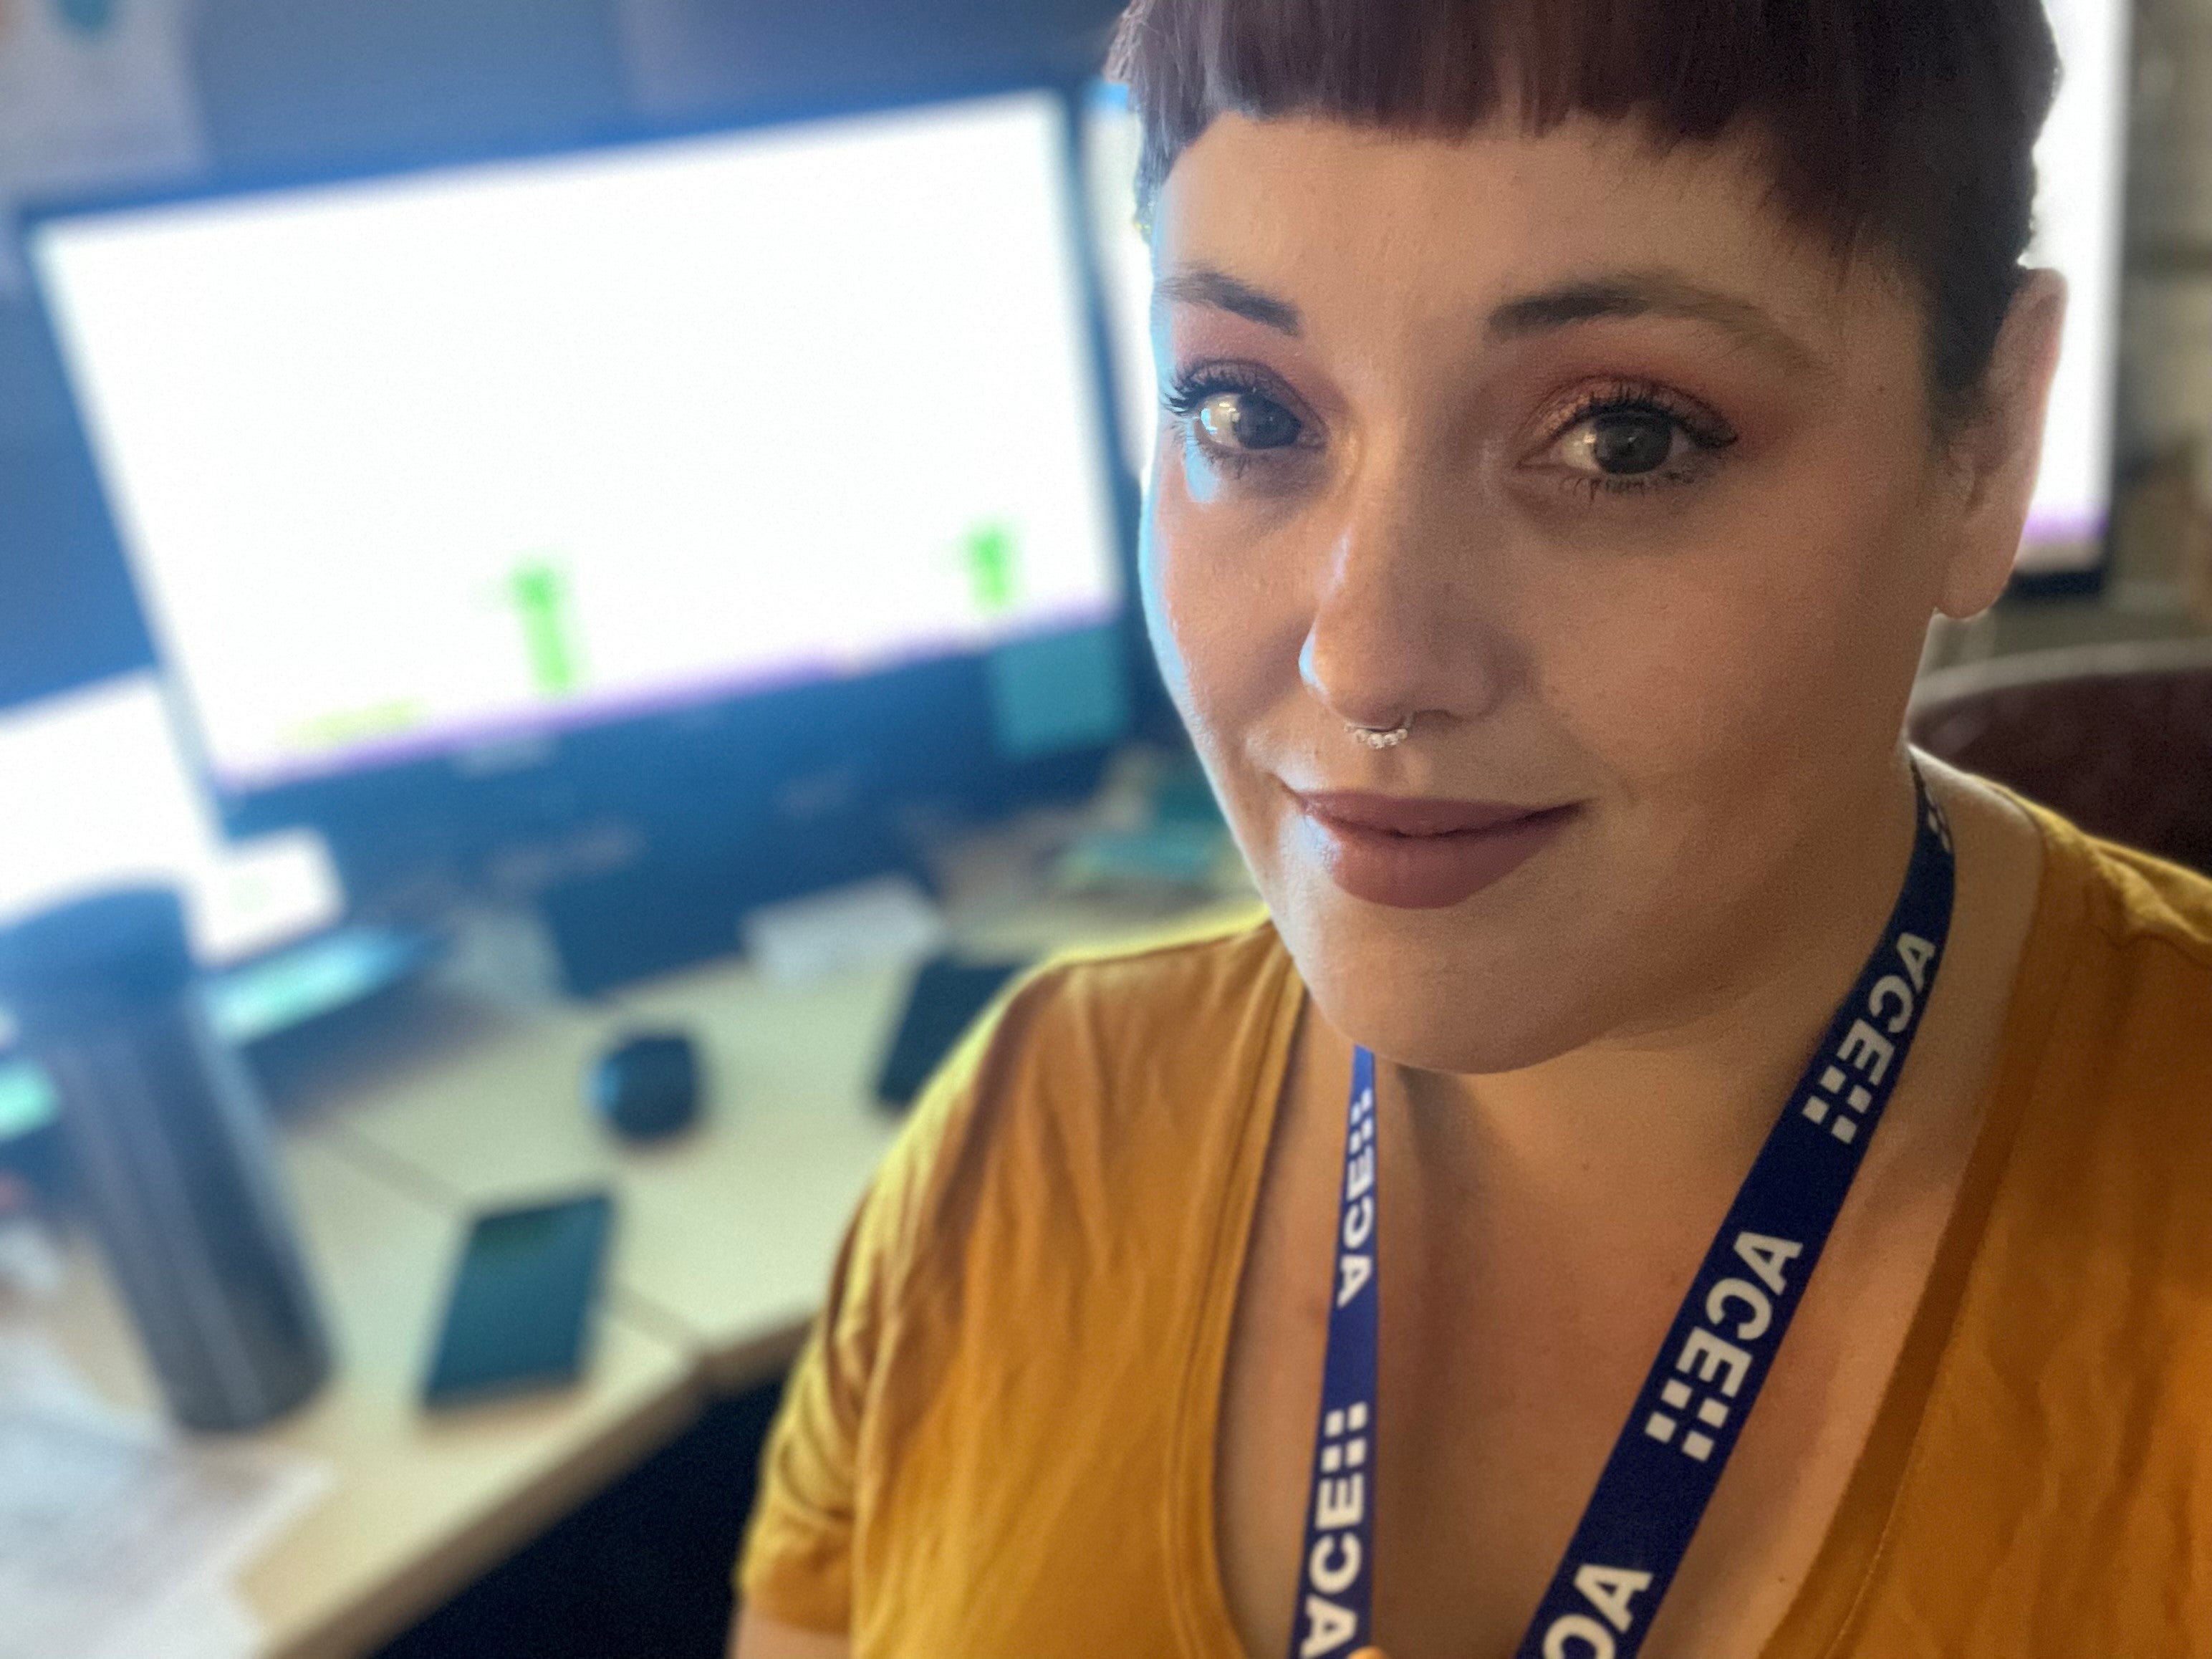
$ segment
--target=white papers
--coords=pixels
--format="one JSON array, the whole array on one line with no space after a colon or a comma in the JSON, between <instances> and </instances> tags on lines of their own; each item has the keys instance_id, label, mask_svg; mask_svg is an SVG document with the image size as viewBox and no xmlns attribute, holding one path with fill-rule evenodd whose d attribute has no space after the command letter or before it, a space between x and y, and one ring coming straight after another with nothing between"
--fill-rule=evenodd
<instances>
[{"instance_id":1,"label":"white papers","mask_svg":"<svg viewBox=\"0 0 2212 1659\"><path fill-rule=\"evenodd\" d=\"M48 1659L59 1653L106 1659L248 1659L261 1645L252 1620L228 1590L231 1576L311 1501L323 1482L317 1466L259 1443L190 1442L162 1427L111 1409L88 1391L50 1346L34 1336L0 1334L0 1659Z\"/></svg>"},{"instance_id":2,"label":"white papers","mask_svg":"<svg viewBox=\"0 0 2212 1659\"><path fill-rule=\"evenodd\" d=\"M253 1616L228 1589L204 1583L155 1608L94 1650L89 1659L249 1659L263 1651L262 1634Z\"/></svg>"},{"instance_id":3,"label":"white papers","mask_svg":"<svg viewBox=\"0 0 2212 1659\"><path fill-rule=\"evenodd\" d=\"M0 6L0 222L21 199L168 178L196 171L204 163L204 143L185 56L185 29L191 0L5 0ZM12 232L0 238L0 293L19 288L23 274Z\"/></svg>"},{"instance_id":4,"label":"white papers","mask_svg":"<svg viewBox=\"0 0 2212 1659\"><path fill-rule=\"evenodd\" d=\"M64 1273L62 1259L46 1228L28 1214L0 1215L0 1309L10 1304L33 1304L50 1301L62 1288Z\"/></svg>"},{"instance_id":5,"label":"white papers","mask_svg":"<svg viewBox=\"0 0 2212 1659\"><path fill-rule=\"evenodd\" d=\"M911 881L902 877L889 877L758 909L747 915L742 930L747 956L772 981L799 984L844 969L918 960L944 947L950 930L937 906Z\"/></svg>"}]
</instances>

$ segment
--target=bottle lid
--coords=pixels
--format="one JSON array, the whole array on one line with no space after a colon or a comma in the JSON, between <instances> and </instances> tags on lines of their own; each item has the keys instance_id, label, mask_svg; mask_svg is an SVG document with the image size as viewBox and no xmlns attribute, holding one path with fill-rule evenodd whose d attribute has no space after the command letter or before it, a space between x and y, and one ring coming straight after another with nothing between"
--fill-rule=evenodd
<instances>
[{"instance_id":1,"label":"bottle lid","mask_svg":"<svg viewBox=\"0 0 2212 1659\"><path fill-rule=\"evenodd\" d=\"M46 909L0 933L0 1000L12 1010L26 1036L34 1040L40 1029L168 998L189 983L194 970L179 897L173 889L150 886L110 891Z\"/></svg>"}]
</instances>

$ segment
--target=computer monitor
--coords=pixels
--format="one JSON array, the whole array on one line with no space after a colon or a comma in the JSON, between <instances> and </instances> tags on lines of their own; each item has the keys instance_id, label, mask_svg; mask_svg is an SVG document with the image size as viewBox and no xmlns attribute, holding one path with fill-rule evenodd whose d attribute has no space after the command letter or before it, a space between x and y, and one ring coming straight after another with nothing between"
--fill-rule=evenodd
<instances>
[{"instance_id":1,"label":"computer monitor","mask_svg":"<svg viewBox=\"0 0 2212 1659\"><path fill-rule=\"evenodd\" d=\"M1126 465L1132 475L1148 485L1159 412L1157 369L1151 331L1152 270L1149 246L1139 227L1135 185L1142 137L1125 88L1113 82L1095 82L1085 100L1085 174L1115 378L1117 425Z\"/></svg>"},{"instance_id":2,"label":"computer monitor","mask_svg":"<svg viewBox=\"0 0 2212 1659\"><path fill-rule=\"evenodd\" d=\"M896 678L914 665L967 663L1001 749L1016 758L1110 739L1127 717L1120 624L1127 586L1063 96L1039 90L915 109L188 199L76 207L33 216L26 247L129 562L213 780L237 822L255 822L254 802L327 800L314 786L431 763L462 777L549 758L565 735L812 687ZM926 698L890 695L837 727L872 720L910 745L959 745L964 735L913 727Z\"/></svg>"},{"instance_id":3,"label":"computer monitor","mask_svg":"<svg viewBox=\"0 0 2212 1659\"><path fill-rule=\"evenodd\" d=\"M209 1011L217 1033L240 1045L263 1042L387 989L413 972L434 953L435 939L389 927L343 926L348 900L321 836L295 829L234 842L224 837L183 753L165 690L155 674L139 672L0 708L0 932L36 913L115 887L156 883L176 888L183 900L193 955L205 973ZM48 1076L19 1051L9 1012L0 1006L0 1167L9 1164L15 1144L54 1122L60 1100Z\"/></svg>"},{"instance_id":4,"label":"computer monitor","mask_svg":"<svg viewBox=\"0 0 2212 1659\"><path fill-rule=\"evenodd\" d=\"M184 898L195 955L208 968L228 967L334 926L343 915L344 896L320 838L307 830L281 832L234 844L225 840L186 768L161 685L152 674L131 674L0 710L0 929L46 908L118 885L155 882L175 886Z\"/></svg>"},{"instance_id":5,"label":"computer monitor","mask_svg":"<svg viewBox=\"0 0 2212 1659\"><path fill-rule=\"evenodd\" d=\"M2045 0L2063 65L2058 96L2036 152L2038 185L2035 233L2028 259L2060 270L2069 286L2068 311L2039 477L2018 567L2023 577L2061 580L2094 572L2102 566L2112 507L2130 7L2125 0Z\"/></svg>"}]
</instances>

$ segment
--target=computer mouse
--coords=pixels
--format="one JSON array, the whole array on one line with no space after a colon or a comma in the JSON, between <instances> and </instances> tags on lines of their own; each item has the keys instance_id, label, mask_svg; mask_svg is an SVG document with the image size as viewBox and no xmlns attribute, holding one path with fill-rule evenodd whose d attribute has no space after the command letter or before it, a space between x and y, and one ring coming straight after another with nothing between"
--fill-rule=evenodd
<instances>
[{"instance_id":1,"label":"computer mouse","mask_svg":"<svg viewBox=\"0 0 2212 1659\"><path fill-rule=\"evenodd\" d=\"M591 1103L615 1132L628 1139L644 1141L664 1138L685 1128L697 1118L700 1103L700 1068L696 1044L681 1033L646 1033L628 1037L600 1057L588 1082Z\"/></svg>"}]
</instances>

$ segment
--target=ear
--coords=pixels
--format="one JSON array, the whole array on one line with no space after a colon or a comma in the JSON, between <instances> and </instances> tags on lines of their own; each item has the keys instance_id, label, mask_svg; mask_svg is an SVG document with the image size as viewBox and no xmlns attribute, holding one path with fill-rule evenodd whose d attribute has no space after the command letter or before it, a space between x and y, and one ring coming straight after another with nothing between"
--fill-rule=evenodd
<instances>
[{"instance_id":1,"label":"ear","mask_svg":"<svg viewBox=\"0 0 2212 1659\"><path fill-rule=\"evenodd\" d=\"M1986 610L2002 593L2016 560L2039 465L2046 409L2059 351L2067 296L2064 279L2051 270L2031 271L2008 308L1990 366L1984 407L1949 445L1951 465L1958 483L1960 514L1953 552L1943 574L1936 604L1943 614L1961 620Z\"/></svg>"}]
</instances>

